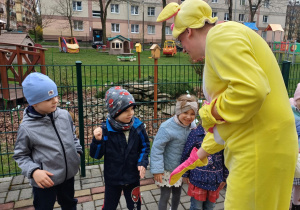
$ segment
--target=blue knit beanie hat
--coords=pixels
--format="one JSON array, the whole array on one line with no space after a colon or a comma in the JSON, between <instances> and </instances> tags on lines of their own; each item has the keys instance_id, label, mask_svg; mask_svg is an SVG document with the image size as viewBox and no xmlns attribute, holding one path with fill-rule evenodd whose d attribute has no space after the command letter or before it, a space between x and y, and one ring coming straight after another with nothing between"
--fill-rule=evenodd
<instances>
[{"instance_id":1,"label":"blue knit beanie hat","mask_svg":"<svg viewBox=\"0 0 300 210\"><path fill-rule=\"evenodd\" d=\"M107 107L109 114L112 118L116 118L118 116L124 111L131 106L135 106L136 105L135 102L134 97L126 90L119 86L114 86L116 87L111 87L110 89L106 91L105 98L106 107Z\"/></svg>"},{"instance_id":2,"label":"blue knit beanie hat","mask_svg":"<svg viewBox=\"0 0 300 210\"><path fill-rule=\"evenodd\" d=\"M23 93L29 104L29 105L33 105L52 98L58 95L57 87L55 83L46 75L36 72L28 75L22 83L23 89Z\"/></svg>"}]
</instances>

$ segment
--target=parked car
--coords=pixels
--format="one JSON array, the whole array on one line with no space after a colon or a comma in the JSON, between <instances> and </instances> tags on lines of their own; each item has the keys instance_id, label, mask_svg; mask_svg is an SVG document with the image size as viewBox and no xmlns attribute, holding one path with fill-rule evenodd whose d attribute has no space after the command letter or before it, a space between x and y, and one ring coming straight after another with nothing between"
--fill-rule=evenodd
<instances>
[{"instance_id":1,"label":"parked car","mask_svg":"<svg viewBox=\"0 0 300 210\"><path fill-rule=\"evenodd\" d=\"M97 49L97 45L103 45L103 42L101 41L96 41L92 43L92 48Z\"/></svg>"},{"instance_id":2,"label":"parked car","mask_svg":"<svg viewBox=\"0 0 300 210\"><path fill-rule=\"evenodd\" d=\"M178 41L176 41L176 44L177 52L182 52L183 50L181 43Z\"/></svg>"}]
</instances>

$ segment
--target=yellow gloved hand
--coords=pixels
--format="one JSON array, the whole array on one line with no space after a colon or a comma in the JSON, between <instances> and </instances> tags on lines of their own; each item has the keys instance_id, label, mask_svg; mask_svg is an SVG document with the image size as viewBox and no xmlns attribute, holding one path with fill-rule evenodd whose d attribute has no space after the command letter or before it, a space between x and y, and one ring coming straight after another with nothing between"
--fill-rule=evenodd
<instances>
[{"instance_id":1,"label":"yellow gloved hand","mask_svg":"<svg viewBox=\"0 0 300 210\"><path fill-rule=\"evenodd\" d=\"M208 162L207 157L203 163L199 158L197 154L198 149L195 146L191 152L190 156L186 161L181 164L171 173L170 178L170 182L169 180L170 185L171 185L175 184L186 171L199 167L204 166L208 164Z\"/></svg>"},{"instance_id":2,"label":"yellow gloved hand","mask_svg":"<svg viewBox=\"0 0 300 210\"><path fill-rule=\"evenodd\" d=\"M213 129L216 124L221 124L226 122L223 120L216 120L212 114L212 109L213 109L215 104L217 100L217 98L213 100L212 99L211 103L204 101L204 105L202 107L199 111L199 114L202 121L202 127L207 131L213 133Z\"/></svg>"}]
</instances>

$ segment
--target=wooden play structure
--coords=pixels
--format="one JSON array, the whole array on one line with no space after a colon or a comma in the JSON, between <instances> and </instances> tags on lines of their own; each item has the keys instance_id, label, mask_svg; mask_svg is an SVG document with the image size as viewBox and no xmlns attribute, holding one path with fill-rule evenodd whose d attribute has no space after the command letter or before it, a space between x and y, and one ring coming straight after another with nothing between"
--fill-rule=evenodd
<instances>
[{"instance_id":1,"label":"wooden play structure","mask_svg":"<svg viewBox=\"0 0 300 210\"><path fill-rule=\"evenodd\" d=\"M177 50L175 41L171 40L167 40L164 42L163 53L164 55L169 56L175 56L173 55L177 54Z\"/></svg>"},{"instance_id":2,"label":"wooden play structure","mask_svg":"<svg viewBox=\"0 0 300 210\"><path fill-rule=\"evenodd\" d=\"M46 49L39 47L30 46L7 43L0 42L0 71L1 75L0 82L0 101L6 101L6 103L12 103L15 107L16 100L24 97L22 92L22 88L21 86L23 81L29 73L37 71L35 68L39 68L41 73L46 74L45 57L45 53ZM17 65L13 65L13 61L16 59L17 61ZM7 46L11 48L4 48Z\"/></svg>"},{"instance_id":3,"label":"wooden play structure","mask_svg":"<svg viewBox=\"0 0 300 210\"><path fill-rule=\"evenodd\" d=\"M62 37L62 36L58 38L59 46L59 50L60 52L69 53L79 53L80 49L79 45L76 38L74 37Z\"/></svg>"},{"instance_id":4,"label":"wooden play structure","mask_svg":"<svg viewBox=\"0 0 300 210\"><path fill-rule=\"evenodd\" d=\"M121 35L117 35L117 36L110 38L108 38L109 46L109 54L118 55L128 56L129 55L133 55L133 53L131 53L131 46L132 44L129 38L124 37Z\"/></svg>"},{"instance_id":5,"label":"wooden play structure","mask_svg":"<svg viewBox=\"0 0 300 210\"><path fill-rule=\"evenodd\" d=\"M281 25L279 24L269 24L264 31L266 31L266 33L271 32L272 34L272 38L271 42L278 41L282 41L283 39L283 33L284 31ZM267 36L266 41L269 42L271 41L268 38L268 33Z\"/></svg>"}]
</instances>

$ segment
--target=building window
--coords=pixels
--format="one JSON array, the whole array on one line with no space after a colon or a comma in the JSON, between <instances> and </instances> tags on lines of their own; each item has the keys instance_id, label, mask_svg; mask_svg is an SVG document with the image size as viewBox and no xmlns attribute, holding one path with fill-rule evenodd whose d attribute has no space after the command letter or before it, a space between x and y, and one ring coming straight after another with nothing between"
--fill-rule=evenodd
<instances>
[{"instance_id":1,"label":"building window","mask_svg":"<svg viewBox=\"0 0 300 210\"><path fill-rule=\"evenodd\" d=\"M73 11L82 11L82 2L80 1L73 1Z\"/></svg>"},{"instance_id":2,"label":"building window","mask_svg":"<svg viewBox=\"0 0 300 210\"><path fill-rule=\"evenodd\" d=\"M122 49L122 43L117 42L113 42L112 44L112 48L115 49Z\"/></svg>"},{"instance_id":3,"label":"building window","mask_svg":"<svg viewBox=\"0 0 300 210\"><path fill-rule=\"evenodd\" d=\"M264 0L264 7L269 8L269 0Z\"/></svg>"},{"instance_id":4,"label":"building window","mask_svg":"<svg viewBox=\"0 0 300 210\"><path fill-rule=\"evenodd\" d=\"M139 25L137 24L131 24L131 33L139 33Z\"/></svg>"},{"instance_id":5,"label":"building window","mask_svg":"<svg viewBox=\"0 0 300 210\"><path fill-rule=\"evenodd\" d=\"M244 14L239 14L239 20L240 22L244 22Z\"/></svg>"},{"instance_id":6,"label":"building window","mask_svg":"<svg viewBox=\"0 0 300 210\"><path fill-rule=\"evenodd\" d=\"M266 39L266 31L262 31L261 36L263 39Z\"/></svg>"},{"instance_id":7,"label":"building window","mask_svg":"<svg viewBox=\"0 0 300 210\"><path fill-rule=\"evenodd\" d=\"M83 21L74 20L73 23L74 30L81 31L83 31Z\"/></svg>"},{"instance_id":8,"label":"building window","mask_svg":"<svg viewBox=\"0 0 300 210\"><path fill-rule=\"evenodd\" d=\"M240 0L240 5L245 5L245 0Z\"/></svg>"},{"instance_id":9,"label":"building window","mask_svg":"<svg viewBox=\"0 0 300 210\"><path fill-rule=\"evenodd\" d=\"M155 25L148 25L147 29L148 27L148 34L155 34Z\"/></svg>"},{"instance_id":10,"label":"building window","mask_svg":"<svg viewBox=\"0 0 300 210\"><path fill-rule=\"evenodd\" d=\"M131 6L131 14L134 15L138 15L139 13L139 6Z\"/></svg>"},{"instance_id":11,"label":"building window","mask_svg":"<svg viewBox=\"0 0 300 210\"><path fill-rule=\"evenodd\" d=\"M217 17L217 12L212 12L212 17Z\"/></svg>"},{"instance_id":12,"label":"building window","mask_svg":"<svg viewBox=\"0 0 300 210\"><path fill-rule=\"evenodd\" d=\"M117 4L111 4L111 13L119 13L119 5Z\"/></svg>"},{"instance_id":13,"label":"building window","mask_svg":"<svg viewBox=\"0 0 300 210\"><path fill-rule=\"evenodd\" d=\"M101 12L99 11L92 10L92 16L95 17L100 17Z\"/></svg>"},{"instance_id":14,"label":"building window","mask_svg":"<svg viewBox=\"0 0 300 210\"><path fill-rule=\"evenodd\" d=\"M268 23L268 16L265 16L264 14L263 19L263 23Z\"/></svg>"},{"instance_id":15,"label":"building window","mask_svg":"<svg viewBox=\"0 0 300 210\"><path fill-rule=\"evenodd\" d=\"M111 26L111 31L114 32L118 32L119 34L120 30L120 24L112 23Z\"/></svg>"},{"instance_id":16,"label":"building window","mask_svg":"<svg viewBox=\"0 0 300 210\"><path fill-rule=\"evenodd\" d=\"M212 0L212 3L218 3L218 0Z\"/></svg>"},{"instance_id":17,"label":"building window","mask_svg":"<svg viewBox=\"0 0 300 210\"><path fill-rule=\"evenodd\" d=\"M155 7L148 7L148 16L155 16Z\"/></svg>"},{"instance_id":18,"label":"building window","mask_svg":"<svg viewBox=\"0 0 300 210\"><path fill-rule=\"evenodd\" d=\"M171 26L166 26L165 30L165 34L168 35L172 35L172 31L170 27Z\"/></svg>"},{"instance_id":19,"label":"building window","mask_svg":"<svg viewBox=\"0 0 300 210\"><path fill-rule=\"evenodd\" d=\"M229 13L225 13L224 16L224 21L229 21Z\"/></svg>"}]
</instances>

